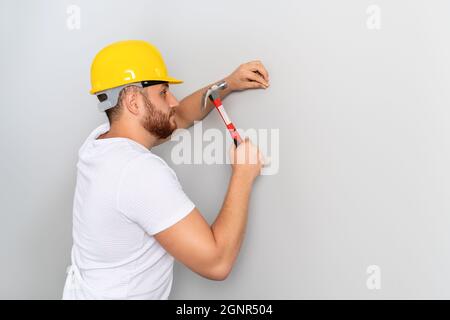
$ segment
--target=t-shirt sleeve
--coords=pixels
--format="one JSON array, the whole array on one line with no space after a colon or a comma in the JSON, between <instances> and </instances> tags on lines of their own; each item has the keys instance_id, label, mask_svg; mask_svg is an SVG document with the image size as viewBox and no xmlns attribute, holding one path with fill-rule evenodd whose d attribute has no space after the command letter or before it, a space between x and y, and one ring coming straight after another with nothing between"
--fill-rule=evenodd
<instances>
[{"instance_id":1,"label":"t-shirt sleeve","mask_svg":"<svg viewBox=\"0 0 450 320\"><path fill-rule=\"evenodd\" d=\"M153 235L173 225L179 221L193 210L195 206L184 192L175 173L162 159L150 154L146 154L131 161L123 171L119 182L117 194L117 208L129 219L140 225L148 234Z\"/></svg>"}]
</instances>

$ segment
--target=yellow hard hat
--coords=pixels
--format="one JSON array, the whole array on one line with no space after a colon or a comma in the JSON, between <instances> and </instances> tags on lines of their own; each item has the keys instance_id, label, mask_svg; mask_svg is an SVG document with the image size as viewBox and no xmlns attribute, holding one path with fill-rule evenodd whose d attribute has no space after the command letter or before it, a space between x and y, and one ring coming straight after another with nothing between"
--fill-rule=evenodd
<instances>
[{"instance_id":1,"label":"yellow hard hat","mask_svg":"<svg viewBox=\"0 0 450 320\"><path fill-rule=\"evenodd\" d=\"M169 83L182 83L183 81L170 77L163 59L157 48L148 42L140 40L128 40L113 43L102 49L95 57L91 67L91 88L90 93L94 94L98 92L128 84L144 81L165 81Z\"/></svg>"},{"instance_id":2,"label":"yellow hard hat","mask_svg":"<svg viewBox=\"0 0 450 320\"><path fill-rule=\"evenodd\" d=\"M97 53L91 66L91 94L96 94L100 101L99 110L104 111L115 106L118 100L119 94L121 89L129 85L137 85L143 87L154 84L165 82L173 84L184 82L169 76L163 59L157 48L148 42L140 40L128 40L113 43L107 46Z\"/></svg>"}]
</instances>

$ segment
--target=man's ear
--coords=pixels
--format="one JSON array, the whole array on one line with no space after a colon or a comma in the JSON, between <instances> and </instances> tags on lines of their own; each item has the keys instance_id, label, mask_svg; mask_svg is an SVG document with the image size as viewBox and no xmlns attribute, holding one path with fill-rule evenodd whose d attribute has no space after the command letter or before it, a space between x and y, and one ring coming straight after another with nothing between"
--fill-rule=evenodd
<instances>
[{"instance_id":1,"label":"man's ear","mask_svg":"<svg viewBox=\"0 0 450 320\"><path fill-rule=\"evenodd\" d=\"M135 115L138 115L139 111L138 102L138 90L129 90L125 95L123 102L124 103L124 107L131 113Z\"/></svg>"}]
</instances>

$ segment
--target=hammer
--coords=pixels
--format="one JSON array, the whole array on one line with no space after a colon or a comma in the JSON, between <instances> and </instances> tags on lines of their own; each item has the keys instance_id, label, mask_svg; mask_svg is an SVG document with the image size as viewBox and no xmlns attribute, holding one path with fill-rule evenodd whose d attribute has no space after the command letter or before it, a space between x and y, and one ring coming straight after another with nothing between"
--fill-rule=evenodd
<instances>
[{"instance_id":1,"label":"hammer","mask_svg":"<svg viewBox=\"0 0 450 320\"><path fill-rule=\"evenodd\" d=\"M227 85L226 81L222 81L218 83L211 86L205 93L203 99L202 112L206 107L208 98L210 99L221 116L227 128L230 133L236 147L243 141L237 130L226 112L222 104L218 91L226 89Z\"/></svg>"}]
</instances>

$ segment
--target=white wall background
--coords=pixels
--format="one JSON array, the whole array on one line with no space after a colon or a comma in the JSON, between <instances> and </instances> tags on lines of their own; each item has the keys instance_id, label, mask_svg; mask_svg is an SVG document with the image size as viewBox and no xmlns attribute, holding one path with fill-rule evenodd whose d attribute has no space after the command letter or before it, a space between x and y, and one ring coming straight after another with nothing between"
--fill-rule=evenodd
<instances>
[{"instance_id":1,"label":"white wall background","mask_svg":"<svg viewBox=\"0 0 450 320\"><path fill-rule=\"evenodd\" d=\"M260 177L255 187L246 237L239 259L230 277L224 282L208 282L177 263L171 298L270 298L274 299L333 298L450 298L450 147L450 89L450 2L445 0L239 1L168 1L4 0L0 2L1 88L0 121L0 209L0 299L57 299L61 297L66 267L70 262L72 198L75 186L77 151L91 130L107 119L96 108L96 99L88 94L90 64L95 53L106 44L122 39L142 39L152 42L162 51L171 74L185 80L185 84L171 87L179 98L230 73L241 63L260 58L270 72L271 88L237 93L226 98L225 105L239 128L280 129L280 169L277 175ZM187 193L210 222L216 217L226 190L229 168L223 165L173 165ZM381 290L369 290L366 284L369 265L378 265L381 271ZM381 10L381 29L371 30L366 25L369 5L377 5ZM70 29L67 25L69 5L80 7L80 29ZM211 113L203 123L203 128L224 127L217 114ZM169 162L172 142L154 149Z\"/></svg>"}]
</instances>

